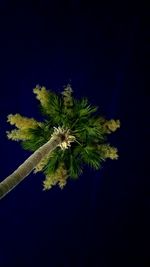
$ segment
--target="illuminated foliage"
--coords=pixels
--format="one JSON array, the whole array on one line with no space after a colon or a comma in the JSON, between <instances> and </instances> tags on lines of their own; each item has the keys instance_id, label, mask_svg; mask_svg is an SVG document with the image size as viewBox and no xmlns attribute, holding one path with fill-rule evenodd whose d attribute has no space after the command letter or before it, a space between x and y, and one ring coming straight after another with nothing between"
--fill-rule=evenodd
<instances>
[{"instance_id":1,"label":"illuminated foliage","mask_svg":"<svg viewBox=\"0 0 150 267\"><path fill-rule=\"evenodd\" d=\"M98 107L90 105L87 98L77 99L73 98L73 91L70 85L66 86L61 94L59 95L38 85L33 90L34 93L39 101L39 107L44 118L42 122L39 122L32 118L28 118L24 117L19 114L11 115L13 114L8 115L8 121L11 125L15 125L17 129L7 132L7 138L17 141L21 141L21 144L24 149L34 152L35 151L49 140L54 132L65 128L69 129L69 140L74 143L69 144L68 148L66 150L66 144L62 142L61 146L56 148L53 152L44 157L34 169L34 173L41 172L45 173L45 179L43 183L44 190L48 190L54 185L58 184L60 188L63 188L69 177L75 179L83 172L84 165L88 164L88 165L96 170L100 169L102 165L102 161L104 161L108 158L114 160L118 159L118 149L107 143L107 135L117 130L120 126L120 121L112 119L108 120L104 117L98 114L97 115Z\"/></svg>"},{"instance_id":2,"label":"illuminated foliage","mask_svg":"<svg viewBox=\"0 0 150 267\"><path fill-rule=\"evenodd\" d=\"M56 171L54 173L47 175L46 176L45 181L44 179L43 186L44 186L43 190L47 190L51 188L52 186L57 184L58 182L58 184L61 189L66 185L66 181L68 177L67 172L63 163L61 163L58 167Z\"/></svg>"}]
</instances>

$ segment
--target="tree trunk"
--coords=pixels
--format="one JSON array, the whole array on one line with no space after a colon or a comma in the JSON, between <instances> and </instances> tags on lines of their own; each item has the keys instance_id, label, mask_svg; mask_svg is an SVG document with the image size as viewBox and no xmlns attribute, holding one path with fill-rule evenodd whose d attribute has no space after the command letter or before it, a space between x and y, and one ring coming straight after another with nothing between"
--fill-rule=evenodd
<instances>
[{"instance_id":1,"label":"tree trunk","mask_svg":"<svg viewBox=\"0 0 150 267\"><path fill-rule=\"evenodd\" d=\"M1 199L16 186L27 176L31 173L32 169L33 170L43 157L44 157L49 153L53 151L61 142L61 139L58 135L56 139L52 138L46 143L38 149L26 160L25 160L23 164L18 167L15 171L4 180L0 183L0 199Z\"/></svg>"}]
</instances>

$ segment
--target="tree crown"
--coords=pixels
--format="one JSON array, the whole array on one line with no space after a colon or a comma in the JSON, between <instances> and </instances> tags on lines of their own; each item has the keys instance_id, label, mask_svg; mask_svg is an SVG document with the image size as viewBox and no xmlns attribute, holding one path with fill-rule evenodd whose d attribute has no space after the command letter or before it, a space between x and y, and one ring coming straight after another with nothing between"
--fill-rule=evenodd
<instances>
[{"instance_id":1,"label":"tree crown","mask_svg":"<svg viewBox=\"0 0 150 267\"><path fill-rule=\"evenodd\" d=\"M13 114L8 115L8 121L11 125L15 125L17 128L6 132L9 139L17 141L21 141L21 146L26 150L34 152L36 150L50 139L55 129L59 129L61 127L69 130L72 137L75 140L68 149L60 149L58 146L55 151L43 158L34 170L34 173L41 171L45 174L45 179L43 183L44 190L50 189L53 185L58 184L62 189L66 183L66 182L69 177L75 179L83 172L84 165L87 164L91 167L97 170L101 168L102 162L109 158L113 160L118 158L118 150L107 142L107 135L117 130L120 126L120 121L112 119L108 120L103 116L97 114L98 107L90 105L87 98L75 99L73 95L72 85L68 84L60 95L48 90L44 87L36 86L33 91L39 101L39 107L44 119L41 123L32 118L27 118L18 114L13 115Z\"/></svg>"}]
</instances>

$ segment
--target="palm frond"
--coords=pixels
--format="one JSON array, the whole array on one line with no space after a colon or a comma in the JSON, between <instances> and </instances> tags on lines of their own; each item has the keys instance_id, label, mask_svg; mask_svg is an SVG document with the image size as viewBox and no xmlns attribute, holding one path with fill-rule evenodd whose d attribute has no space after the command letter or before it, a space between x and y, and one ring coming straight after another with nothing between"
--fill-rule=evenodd
<instances>
[{"instance_id":1,"label":"palm frond","mask_svg":"<svg viewBox=\"0 0 150 267\"><path fill-rule=\"evenodd\" d=\"M60 163L61 162L63 162L59 159L61 159L61 152L57 147L56 150L52 152L52 153L49 158L44 168L43 167L43 171L46 175L50 175L55 173Z\"/></svg>"},{"instance_id":2,"label":"palm frond","mask_svg":"<svg viewBox=\"0 0 150 267\"><path fill-rule=\"evenodd\" d=\"M40 109L42 113L46 115L47 114L50 119L51 117L51 121L52 120L54 124L59 124L61 120L61 107L62 103L61 102L61 98L59 98L56 94L52 93L52 95L51 93L48 100L48 104L46 110L45 108L41 106Z\"/></svg>"},{"instance_id":3,"label":"palm frond","mask_svg":"<svg viewBox=\"0 0 150 267\"><path fill-rule=\"evenodd\" d=\"M49 128L51 127L45 123L42 124L36 128L33 129L31 128L28 129L28 134L32 136L31 137L29 140L22 141L21 145L23 149L27 150L32 151L32 152L36 150L50 139L51 133L53 132L53 128Z\"/></svg>"},{"instance_id":4,"label":"palm frond","mask_svg":"<svg viewBox=\"0 0 150 267\"><path fill-rule=\"evenodd\" d=\"M87 116L88 116L97 111L98 108L97 107L93 107L89 105L89 106L86 107L82 109L80 109L79 114L80 117Z\"/></svg>"},{"instance_id":5,"label":"palm frond","mask_svg":"<svg viewBox=\"0 0 150 267\"><path fill-rule=\"evenodd\" d=\"M42 137L40 138L33 138L29 140L22 141L21 144L22 148L26 150L28 150L32 152L36 151L37 149L45 143L44 139Z\"/></svg>"},{"instance_id":6,"label":"palm frond","mask_svg":"<svg viewBox=\"0 0 150 267\"><path fill-rule=\"evenodd\" d=\"M80 157L76 157L72 154L70 154L69 165L70 165L69 168L69 174L71 178L78 178L78 176L82 173L81 162L79 158Z\"/></svg>"},{"instance_id":7,"label":"palm frond","mask_svg":"<svg viewBox=\"0 0 150 267\"><path fill-rule=\"evenodd\" d=\"M51 189L54 185L58 184L61 189L66 185L67 180L68 176L67 171L65 168L65 165L62 163L60 163L56 171L53 173L49 175L46 175L45 179L43 183L43 188L44 186L43 190L45 190L43 191Z\"/></svg>"},{"instance_id":8,"label":"palm frond","mask_svg":"<svg viewBox=\"0 0 150 267\"><path fill-rule=\"evenodd\" d=\"M97 170L101 167L101 157L97 150L94 147L90 146L89 147L88 145L84 147L81 153L81 155L83 162L87 164L93 168Z\"/></svg>"},{"instance_id":9,"label":"palm frond","mask_svg":"<svg viewBox=\"0 0 150 267\"><path fill-rule=\"evenodd\" d=\"M88 99L86 98L84 98L80 100L75 100L74 102L75 106L74 104L74 110L78 117L82 118L83 117L87 117L91 115L93 113L97 111L98 107L90 105L89 103L88 105Z\"/></svg>"},{"instance_id":10,"label":"palm frond","mask_svg":"<svg viewBox=\"0 0 150 267\"><path fill-rule=\"evenodd\" d=\"M53 121L53 124L57 124L61 122L60 121L61 115L60 117L61 111L61 105L62 107L61 99L57 94L52 91L48 90L44 87L40 87L39 85L35 87L37 88L32 89L34 90L32 91L36 94L36 98L40 101L39 108L43 116L45 116L49 118Z\"/></svg>"}]
</instances>

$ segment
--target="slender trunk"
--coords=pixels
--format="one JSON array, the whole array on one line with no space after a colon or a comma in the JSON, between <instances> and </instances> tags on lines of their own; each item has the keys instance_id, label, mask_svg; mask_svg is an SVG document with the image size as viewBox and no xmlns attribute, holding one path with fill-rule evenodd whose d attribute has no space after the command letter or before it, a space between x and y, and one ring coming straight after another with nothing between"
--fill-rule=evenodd
<instances>
[{"instance_id":1,"label":"slender trunk","mask_svg":"<svg viewBox=\"0 0 150 267\"><path fill-rule=\"evenodd\" d=\"M55 138L57 139L52 138L46 143L38 149L26 160L25 160L23 164L18 167L15 171L0 183L0 199L1 199L16 186L27 176L31 173L31 172L36 166L44 156L45 156L56 148L61 142L61 138L59 137Z\"/></svg>"}]
</instances>

